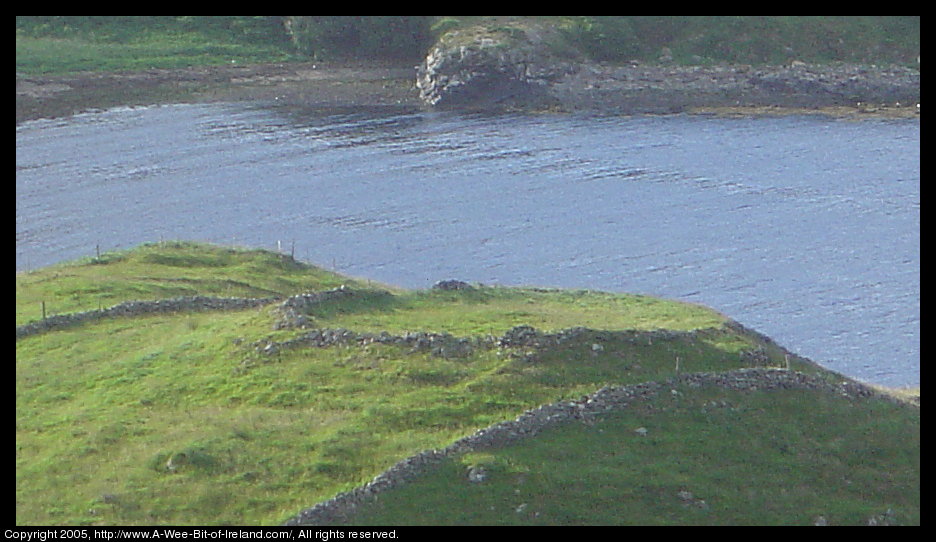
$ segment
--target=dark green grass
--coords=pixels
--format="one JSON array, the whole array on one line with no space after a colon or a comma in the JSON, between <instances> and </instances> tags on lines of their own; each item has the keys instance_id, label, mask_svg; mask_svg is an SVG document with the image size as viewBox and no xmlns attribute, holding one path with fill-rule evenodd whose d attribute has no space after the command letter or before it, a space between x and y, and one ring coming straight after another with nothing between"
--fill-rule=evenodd
<instances>
[{"instance_id":1,"label":"dark green grass","mask_svg":"<svg viewBox=\"0 0 936 542\"><path fill-rule=\"evenodd\" d=\"M917 408L874 400L853 401L818 391L748 392L683 388L603 417L590 425L575 422L547 431L534 438L512 446L467 454L449 461L414 482L382 495L377 504L367 507L354 518L354 525L810 525L821 517L833 525L866 525L871 518L889 513L891 523L920 525L920 416ZM467 481L468 466L485 468L489 476L482 484ZM635 431L645 427L644 437Z\"/></svg>"},{"instance_id":2,"label":"dark green grass","mask_svg":"<svg viewBox=\"0 0 936 542\"><path fill-rule=\"evenodd\" d=\"M292 58L286 37L274 18L238 17L94 16L68 16L60 17L40 16L36 17L17 17L16 46L16 72L22 74L57 74L85 71L145 70L155 68L182 68L192 66L286 61Z\"/></svg>"}]
</instances>

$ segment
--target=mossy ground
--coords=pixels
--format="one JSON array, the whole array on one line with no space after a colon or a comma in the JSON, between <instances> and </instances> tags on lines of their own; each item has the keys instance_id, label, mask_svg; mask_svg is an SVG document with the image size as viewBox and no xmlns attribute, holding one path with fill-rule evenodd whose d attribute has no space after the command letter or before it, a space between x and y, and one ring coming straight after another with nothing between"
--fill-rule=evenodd
<instances>
[{"instance_id":1,"label":"mossy ground","mask_svg":"<svg viewBox=\"0 0 936 542\"><path fill-rule=\"evenodd\" d=\"M589 339L531 353L519 348L477 348L468 357L445 359L397 345L337 346L283 350L277 356L259 356L253 343L262 340L287 340L302 330L272 330L277 316L273 305L241 311L163 314L99 321L36 335L16 341L16 524L108 525L127 524L221 525L222 524L278 524L308 506L366 481L408 455L429 448L441 447L484 426L516 416L520 411L563 398L579 397L605 385L628 384L671 377L680 358L681 371L723 371L746 366L741 353L764 345L725 326L725 318L712 309L646 297L532 288L482 288L458 292L387 290L324 305L310 315L318 327L345 327L356 331L441 331L460 336L499 334L515 325L528 324L546 331L585 326L600 330L643 329L700 330L640 345L625 340L604 342L597 350ZM285 296L343 285L376 291L374 286L297 262L280 254L188 243L158 243L115 254L17 274L17 324L35 319L40 300L64 313L99 308L131 299L155 299L180 295ZM916 516L912 514L913 491L902 480L896 492L911 492L900 504L903 516L918 522L919 414L914 419L902 411L878 409L884 423L893 423L911 433L906 440L893 439L900 452L887 452L879 464L881 476L904 480L917 472ZM878 446L839 436L839 448ZM769 363L779 365L785 362L779 350L768 349ZM797 401L806 409L827 407L821 402ZM721 439L722 447L744 447L748 443ZM604 524L599 514L576 519ZM821 371L797 361L797 369ZM660 434L679 435L678 426ZM700 496L712 491L700 482Z\"/></svg>"}]
</instances>

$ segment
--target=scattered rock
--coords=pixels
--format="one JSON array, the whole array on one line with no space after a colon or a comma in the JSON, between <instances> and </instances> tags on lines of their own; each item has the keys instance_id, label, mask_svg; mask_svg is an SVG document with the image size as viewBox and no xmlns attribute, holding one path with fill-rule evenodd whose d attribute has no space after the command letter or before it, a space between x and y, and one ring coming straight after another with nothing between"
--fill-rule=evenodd
<instances>
[{"instance_id":1,"label":"scattered rock","mask_svg":"<svg viewBox=\"0 0 936 542\"><path fill-rule=\"evenodd\" d=\"M188 463L188 455L183 452L172 454L165 464L165 467L168 472L175 472L184 465Z\"/></svg>"},{"instance_id":2,"label":"scattered rock","mask_svg":"<svg viewBox=\"0 0 936 542\"><path fill-rule=\"evenodd\" d=\"M677 497L679 498L683 505L687 506L691 506L706 510L709 508L705 500L697 498L690 492L686 490L682 490L677 493Z\"/></svg>"},{"instance_id":3,"label":"scattered rock","mask_svg":"<svg viewBox=\"0 0 936 542\"><path fill-rule=\"evenodd\" d=\"M433 289L446 290L468 290L473 289L471 285L465 282L457 280L444 280L436 283L432 286Z\"/></svg>"},{"instance_id":4,"label":"scattered rock","mask_svg":"<svg viewBox=\"0 0 936 542\"><path fill-rule=\"evenodd\" d=\"M483 467L473 466L468 468L467 474L467 478L469 482L475 483L479 483L483 482L487 479L488 475L487 471Z\"/></svg>"},{"instance_id":5,"label":"scattered rock","mask_svg":"<svg viewBox=\"0 0 936 542\"><path fill-rule=\"evenodd\" d=\"M893 510L889 508L884 513L872 516L868 519L867 524L869 526L890 526L897 525L896 516Z\"/></svg>"}]
</instances>

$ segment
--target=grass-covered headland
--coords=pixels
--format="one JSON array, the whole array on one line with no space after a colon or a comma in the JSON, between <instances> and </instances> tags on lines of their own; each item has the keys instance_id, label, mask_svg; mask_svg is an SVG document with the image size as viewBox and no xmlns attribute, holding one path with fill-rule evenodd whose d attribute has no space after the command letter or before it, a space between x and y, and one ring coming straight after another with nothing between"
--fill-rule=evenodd
<instances>
[{"instance_id":1,"label":"grass-covered headland","mask_svg":"<svg viewBox=\"0 0 936 542\"><path fill-rule=\"evenodd\" d=\"M16 523L24 525L175 524L179 525L280 524L315 504L354 490L425 450L450 450L404 483L395 483L343 521L370 524L813 524L920 524L920 406L892 399L821 368L708 308L644 296L543 288L470 285L409 291L342 276L272 252L187 243L161 243L16 274ZM518 416L537 427L525 438L499 438ZM57 317L58 323L20 337L22 327ZM247 307L222 300L261 300Z\"/></svg>"},{"instance_id":2,"label":"grass-covered headland","mask_svg":"<svg viewBox=\"0 0 936 542\"><path fill-rule=\"evenodd\" d=\"M31 75L82 71L139 70L236 63L277 62L304 60L374 60L411 62L423 58L431 45L445 33L480 24L515 33L531 21L558 30L553 45L556 49L597 61L618 62L658 62L661 55L678 64L742 63L747 64L785 63L794 60L812 63L838 62L917 65L920 52L920 16L539 16L533 17L463 16L16 16L16 72Z\"/></svg>"}]
</instances>

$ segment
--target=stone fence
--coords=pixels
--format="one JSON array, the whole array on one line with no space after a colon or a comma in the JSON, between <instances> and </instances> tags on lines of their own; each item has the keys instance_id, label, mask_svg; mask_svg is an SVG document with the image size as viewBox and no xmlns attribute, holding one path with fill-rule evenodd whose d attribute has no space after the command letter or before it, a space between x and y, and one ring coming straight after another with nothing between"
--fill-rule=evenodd
<instances>
[{"instance_id":1,"label":"stone fence","mask_svg":"<svg viewBox=\"0 0 936 542\"><path fill-rule=\"evenodd\" d=\"M652 345L654 341L664 341L682 338L690 339L709 330L684 331L664 330L599 330L583 327L570 328L551 333L541 331L526 325L512 327L500 337L490 335L467 337L458 337L447 333L425 332L407 332L395 335L383 330L379 333L359 332L343 328L315 328L295 338L284 341L260 340L253 343L256 353L266 356L276 355L285 350L308 347L325 348L335 346L365 346L371 344L398 345L411 348L413 352L427 352L434 356L448 359L468 357L477 350L498 347L526 348L541 350L570 343L589 341L593 343L593 349L601 349L600 342L617 341Z\"/></svg>"},{"instance_id":2,"label":"stone fence","mask_svg":"<svg viewBox=\"0 0 936 542\"><path fill-rule=\"evenodd\" d=\"M278 308L280 319L274 326L275 329L296 328L304 328L308 326L310 321L306 314L313 306L326 302L338 299L344 299L356 295L355 291L341 284L338 288L317 292L311 292L292 296L286 299Z\"/></svg>"},{"instance_id":3,"label":"stone fence","mask_svg":"<svg viewBox=\"0 0 936 542\"><path fill-rule=\"evenodd\" d=\"M104 309L57 315L16 327L16 338L18 339L32 335L110 317L123 317L187 311L213 311L236 310L262 306L275 302L279 298L230 298L199 296L185 296L153 301L129 301Z\"/></svg>"},{"instance_id":4,"label":"stone fence","mask_svg":"<svg viewBox=\"0 0 936 542\"><path fill-rule=\"evenodd\" d=\"M424 451L402 460L367 483L307 509L287 521L284 525L326 525L344 522L351 518L359 507L374 502L381 493L417 478L446 459L466 453L509 444L536 435L546 428L576 420L588 420L591 416L625 408L632 403L651 399L662 391L674 389L678 386L702 387L714 386L730 390L762 390L809 389L825 391L853 399L873 397L893 401L898 401L856 381L833 383L822 377L787 370L758 368L738 370L720 373L697 373L680 375L662 382L653 382L617 387L605 387L590 395L574 401L562 401L525 411L515 419L497 423L458 440L444 448Z\"/></svg>"},{"instance_id":5,"label":"stone fence","mask_svg":"<svg viewBox=\"0 0 936 542\"><path fill-rule=\"evenodd\" d=\"M281 297L251 298L195 296L183 296L152 301L127 301L105 309L94 310L50 316L41 320L22 325L16 328L17 339L40 333L110 317L130 317L151 314L196 311L214 311L239 310L267 305L281 300ZM278 308L282 318L273 326L277 329L287 327L305 327L307 320L303 313L312 306L329 300L342 298L354 295L353 291L342 285L341 287L320 292L312 292L288 297Z\"/></svg>"}]
</instances>

